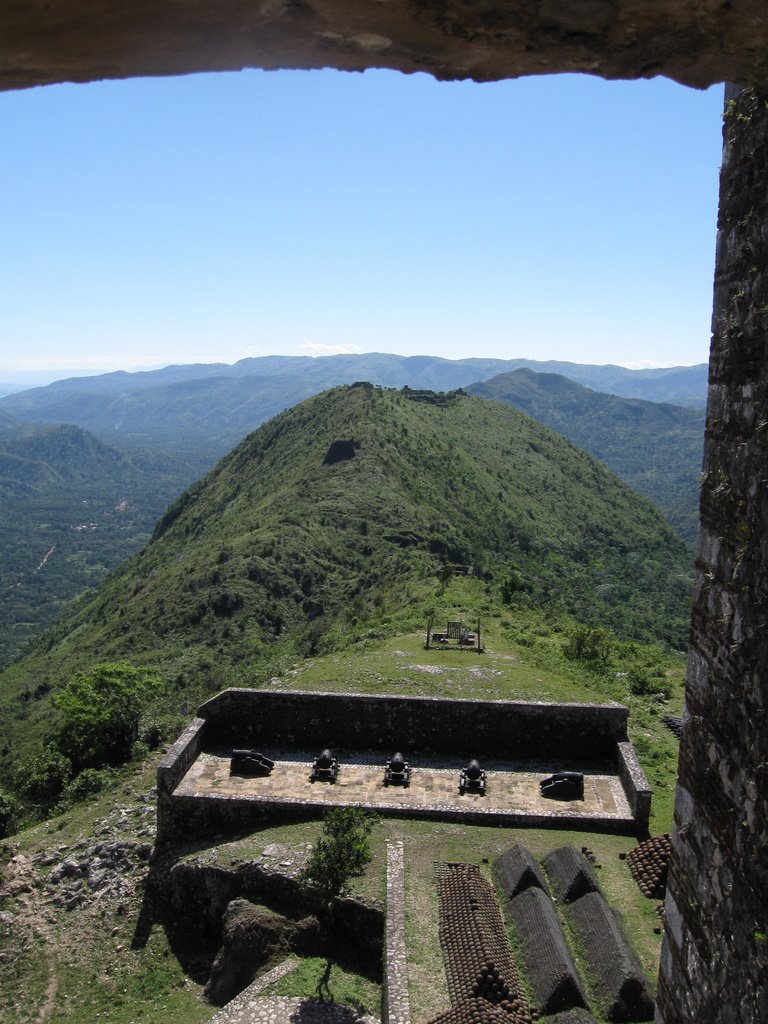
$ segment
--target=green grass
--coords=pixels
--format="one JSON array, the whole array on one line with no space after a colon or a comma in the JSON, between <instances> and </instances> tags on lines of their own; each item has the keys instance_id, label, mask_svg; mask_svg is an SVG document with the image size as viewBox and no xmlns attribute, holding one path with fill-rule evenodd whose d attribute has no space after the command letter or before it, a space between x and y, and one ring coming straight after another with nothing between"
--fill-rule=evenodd
<instances>
[{"instance_id":1,"label":"green grass","mask_svg":"<svg viewBox=\"0 0 768 1024\"><path fill-rule=\"evenodd\" d=\"M400 693L404 695L491 700L535 700L569 702L602 701L588 680L568 677L524 660L517 645L505 638L493 622L484 631L485 653L452 649L424 651L424 631L384 640L373 651L347 651L310 659L281 674L280 678L290 689L330 691L344 690L360 693Z\"/></svg>"},{"instance_id":2,"label":"green grass","mask_svg":"<svg viewBox=\"0 0 768 1024\"><path fill-rule=\"evenodd\" d=\"M131 938L124 933L99 943L100 955L96 958L72 950L59 956L56 969L58 975L59 991L50 1018L51 1024L123 1024L127 1021L148 1024L203 1024L217 1011L202 1000L199 987L188 980L168 944L162 929L155 928L146 947L138 954L124 945ZM98 936L83 936L92 950L98 941Z\"/></svg>"},{"instance_id":3,"label":"green grass","mask_svg":"<svg viewBox=\"0 0 768 1024\"><path fill-rule=\"evenodd\" d=\"M301 958L296 968L277 982L265 989L262 996L282 996L308 998L318 998L321 994L326 1001L349 1006L365 1014L381 1018L381 986L379 982L354 971L333 960L329 962L324 958ZM320 989L321 979L324 985Z\"/></svg>"}]
</instances>

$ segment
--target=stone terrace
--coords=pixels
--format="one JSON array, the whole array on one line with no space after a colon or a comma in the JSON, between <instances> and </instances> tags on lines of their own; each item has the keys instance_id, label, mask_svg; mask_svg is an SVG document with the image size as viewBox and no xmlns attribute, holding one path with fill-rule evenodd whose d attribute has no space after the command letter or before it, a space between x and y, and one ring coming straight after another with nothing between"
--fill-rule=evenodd
<instances>
[{"instance_id":1,"label":"stone terrace","mask_svg":"<svg viewBox=\"0 0 768 1024\"><path fill-rule=\"evenodd\" d=\"M463 761L446 757L414 764L410 786L384 786L382 758L363 752L350 752L344 757L337 782L310 781L312 755L303 751L281 761L280 752L267 749L263 752L277 761L271 777L230 775L228 749L201 753L174 792L174 797L214 797L272 805L275 809L292 804L321 809L341 805L361 806L396 815L439 817L461 819L482 817L495 819L500 824L574 824L611 829L633 826L632 813L618 776L609 772L608 766L585 776L585 799L563 802L542 798L538 783L551 769L540 772L522 769L518 764L496 760L484 761L489 776L485 795L458 792L458 777Z\"/></svg>"},{"instance_id":2,"label":"stone terrace","mask_svg":"<svg viewBox=\"0 0 768 1024\"><path fill-rule=\"evenodd\" d=\"M646 828L652 794L626 733L627 709L619 705L588 705L304 693L293 691L227 690L208 701L160 764L158 771L158 834L161 842L254 829L264 820L319 816L332 805L362 806L388 815L523 827L555 827L627 833ZM557 802L540 797L539 781L554 771L567 769L585 772L585 799ZM229 775L232 748L254 747L278 763L270 777ZM310 782L311 763L321 746L331 746L343 764L337 783ZM471 756L478 756L489 774L486 795L458 792L459 771ZM409 788L382 785L384 764L394 749L402 749L414 768Z\"/></svg>"}]
</instances>

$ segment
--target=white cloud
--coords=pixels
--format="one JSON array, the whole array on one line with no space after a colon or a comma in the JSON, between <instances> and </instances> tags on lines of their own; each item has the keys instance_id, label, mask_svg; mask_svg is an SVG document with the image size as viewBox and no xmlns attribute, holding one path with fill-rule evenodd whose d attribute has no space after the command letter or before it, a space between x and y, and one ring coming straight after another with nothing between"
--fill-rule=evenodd
<instances>
[{"instance_id":1,"label":"white cloud","mask_svg":"<svg viewBox=\"0 0 768 1024\"><path fill-rule=\"evenodd\" d=\"M682 364L666 362L664 363L648 360L641 360L639 361L618 361L616 365L632 370L636 370L658 368L671 368Z\"/></svg>"},{"instance_id":2,"label":"white cloud","mask_svg":"<svg viewBox=\"0 0 768 1024\"><path fill-rule=\"evenodd\" d=\"M319 356L339 354L362 354L363 350L359 346L349 343L336 344L314 343L307 343L299 346L300 350L311 356Z\"/></svg>"}]
</instances>

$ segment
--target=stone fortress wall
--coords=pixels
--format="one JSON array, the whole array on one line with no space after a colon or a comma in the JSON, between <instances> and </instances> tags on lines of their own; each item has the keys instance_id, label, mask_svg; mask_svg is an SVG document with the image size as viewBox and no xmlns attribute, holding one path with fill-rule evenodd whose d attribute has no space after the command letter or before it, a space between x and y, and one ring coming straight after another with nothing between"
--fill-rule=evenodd
<instances>
[{"instance_id":1,"label":"stone fortress wall","mask_svg":"<svg viewBox=\"0 0 768 1024\"><path fill-rule=\"evenodd\" d=\"M726 93L709 393L694 597L673 840L658 991L658 1021L668 1024L699 1021L747 1024L768 1021L768 725L765 714L768 685L768 195L768 93L728 88Z\"/></svg>"},{"instance_id":2,"label":"stone fortress wall","mask_svg":"<svg viewBox=\"0 0 768 1024\"><path fill-rule=\"evenodd\" d=\"M396 750L510 758L613 759L616 743L626 739L627 708L619 705L564 704L409 697L239 689L227 689L200 706L198 716L206 721L206 743L239 746L282 745L311 750L326 746L363 750L375 749L390 753Z\"/></svg>"},{"instance_id":3,"label":"stone fortress wall","mask_svg":"<svg viewBox=\"0 0 768 1024\"><path fill-rule=\"evenodd\" d=\"M266 818L307 816L318 812L308 800L281 804L235 799L216 793L174 796L174 791L204 749L248 747L283 748L317 753L322 747L381 753L382 761L397 749L409 755L496 758L533 765L545 773L563 762L609 762L616 768L635 821L613 822L604 816L581 814L575 826L623 830L629 826L643 832L647 826L652 793L632 746L627 740L627 708L620 705L555 704L501 701L488 701L238 689L227 689L199 707L198 715L166 755L158 768L158 828L161 841L251 827ZM468 810L461 815L466 820L491 822L487 810ZM439 809L420 807L414 815L440 817ZM515 820L517 824L542 824L519 815Z\"/></svg>"}]
</instances>

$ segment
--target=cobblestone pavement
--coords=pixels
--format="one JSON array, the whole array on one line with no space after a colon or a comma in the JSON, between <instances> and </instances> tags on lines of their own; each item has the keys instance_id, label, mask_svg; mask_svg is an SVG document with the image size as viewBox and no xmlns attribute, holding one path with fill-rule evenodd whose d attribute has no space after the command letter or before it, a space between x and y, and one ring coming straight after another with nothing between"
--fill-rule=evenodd
<instances>
[{"instance_id":1,"label":"cobblestone pavement","mask_svg":"<svg viewBox=\"0 0 768 1024\"><path fill-rule=\"evenodd\" d=\"M280 759L276 752L265 749L264 753L276 760L275 770L267 777L229 775L229 752L205 752L200 755L174 792L179 796L212 795L239 798L329 805L364 805L372 808L395 811L399 808L504 812L534 814L541 817L593 817L597 815L631 821L632 815L619 778L608 774L585 774L584 800L554 801L542 798L538 782L552 772L552 766L540 772L514 770L515 766L500 761L486 762L488 781L485 795L470 792L458 794L458 766L443 768L413 764L410 786L383 786L383 764L373 764L370 754L349 754L342 762L336 783L310 781L311 757L302 760L292 753L290 759Z\"/></svg>"},{"instance_id":2,"label":"cobblestone pavement","mask_svg":"<svg viewBox=\"0 0 768 1024\"><path fill-rule=\"evenodd\" d=\"M311 999L284 997L263 997L260 993L299 966L296 958L290 958L255 980L210 1020L209 1024L380 1024L375 1017L361 1015L350 1007Z\"/></svg>"},{"instance_id":3,"label":"cobblestone pavement","mask_svg":"<svg viewBox=\"0 0 768 1024\"><path fill-rule=\"evenodd\" d=\"M405 933L404 862L402 841L387 843L387 910L385 944L385 1003L387 1024L410 1024L410 1011Z\"/></svg>"},{"instance_id":4,"label":"cobblestone pavement","mask_svg":"<svg viewBox=\"0 0 768 1024\"><path fill-rule=\"evenodd\" d=\"M353 1009L344 1005L310 999L283 997L267 997L253 996L249 987L241 993L212 1018L209 1024L380 1024L376 1018L362 1015Z\"/></svg>"}]
</instances>

